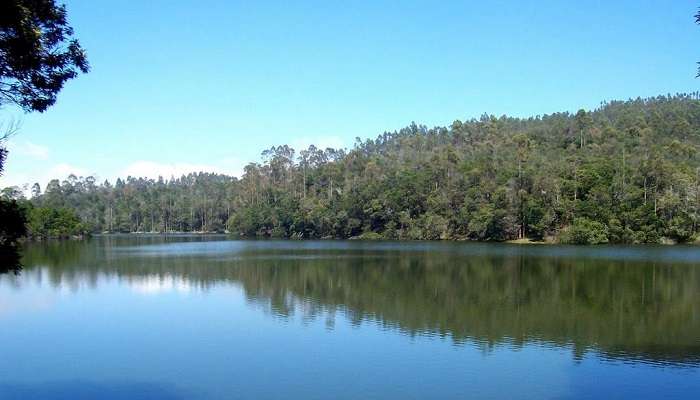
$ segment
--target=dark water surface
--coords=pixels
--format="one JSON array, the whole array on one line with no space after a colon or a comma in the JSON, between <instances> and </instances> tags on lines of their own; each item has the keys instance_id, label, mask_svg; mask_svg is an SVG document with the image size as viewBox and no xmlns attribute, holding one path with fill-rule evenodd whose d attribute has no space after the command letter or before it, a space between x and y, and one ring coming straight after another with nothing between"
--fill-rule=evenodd
<instances>
[{"instance_id":1,"label":"dark water surface","mask_svg":"<svg viewBox=\"0 0 700 400\"><path fill-rule=\"evenodd\" d=\"M445 399L484 398L501 399L700 398L700 247L570 247L453 243L227 241L225 237L103 237L84 242L55 242L25 246L20 274L0 274L0 399Z\"/></svg>"}]
</instances>

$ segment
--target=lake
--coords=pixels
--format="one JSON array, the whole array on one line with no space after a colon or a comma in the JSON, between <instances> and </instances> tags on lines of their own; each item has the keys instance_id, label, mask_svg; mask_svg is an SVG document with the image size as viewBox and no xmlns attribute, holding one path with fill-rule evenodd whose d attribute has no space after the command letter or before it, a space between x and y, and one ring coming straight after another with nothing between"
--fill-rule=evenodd
<instances>
[{"instance_id":1,"label":"lake","mask_svg":"<svg viewBox=\"0 0 700 400\"><path fill-rule=\"evenodd\" d=\"M700 248L679 246L580 247L428 242L296 241L232 241L223 236L104 236L81 242L32 243L24 247L21 272L0 274L0 399L550 399L649 398L683 399L700 397Z\"/></svg>"}]
</instances>

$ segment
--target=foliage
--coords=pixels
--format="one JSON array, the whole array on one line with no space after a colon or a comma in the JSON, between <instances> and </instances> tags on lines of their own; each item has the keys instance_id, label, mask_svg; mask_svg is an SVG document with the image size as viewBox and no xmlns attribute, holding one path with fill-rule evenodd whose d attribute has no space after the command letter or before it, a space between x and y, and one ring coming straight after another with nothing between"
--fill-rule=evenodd
<instances>
[{"instance_id":1,"label":"foliage","mask_svg":"<svg viewBox=\"0 0 700 400\"><path fill-rule=\"evenodd\" d=\"M608 230L607 226L599 222L590 220L586 218L578 218L574 220L573 225L563 230L559 241L566 244L576 244L580 245L597 244L601 244L608 243Z\"/></svg>"},{"instance_id":2,"label":"foliage","mask_svg":"<svg viewBox=\"0 0 700 400\"><path fill-rule=\"evenodd\" d=\"M386 239L439 239L502 240L557 237L575 243L658 243L667 238L680 242L690 240L697 235L700 207L700 103L697 93L605 103L593 111L564 112L522 119L484 115L478 119L454 122L450 127L429 128L414 124L395 132L385 132L374 140L358 140L352 150L320 149L312 146L298 153L288 146L277 146L263 152L263 162L249 164L240 178L203 173L158 180L131 177L97 185L93 177L51 181L42 195L38 185L34 185L32 203L38 206L73 209L91 232L121 232L228 231L239 237L321 238L380 237Z\"/></svg>"},{"instance_id":3,"label":"foliage","mask_svg":"<svg viewBox=\"0 0 700 400\"><path fill-rule=\"evenodd\" d=\"M23 267L21 261L21 256L19 252L15 242L10 246L0 246L0 274L9 273L19 274Z\"/></svg>"},{"instance_id":4,"label":"foliage","mask_svg":"<svg viewBox=\"0 0 700 400\"><path fill-rule=\"evenodd\" d=\"M383 236L375 232L366 232L357 237L357 239L364 240L379 240L383 239Z\"/></svg>"},{"instance_id":5,"label":"foliage","mask_svg":"<svg viewBox=\"0 0 700 400\"><path fill-rule=\"evenodd\" d=\"M43 195L39 185L34 185L32 203L37 206L55 209L65 208L74 210L86 228L92 232L144 232L209 231L224 232L233 203L234 178L216 174L198 173L167 181L161 178L157 180L130 177L125 180L117 179L115 186L106 181L99 186L93 177L79 178L72 175L62 182L55 180L49 182ZM253 232L262 228L263 218L268 218L263 209L236 216L242 225L246 221L254 227Z\"/></svg>"},{"instance_id":6,"label":"foliage","mask_svg":"<svg viewBox=\"0 0 700 400\"><path fill-rule=\"evenodd\" d=\"M2 252L4 248L13 247L16 245L18 239L26 235L27 231L26 226L27 219L25 210L17 201L13 200L0 199L0 252Z\"/></svg>"},{"instance_id":7,"label":"foliage","mask_svg":"<svg viewBox=\"0 0 700 400\"><path fill-rule=\"evenodd\" d=\"M700 24L700 11L699 11L694 15L696 24ZM696 77L700 77L700 66L698 69L698 75L697 73ZM699 62L698 64L700 64Z\"/></svg>"},{"instance_id":8,"label":"foliage","mask_svg":"<svg viewBox=\"0 0 700 400\"><path fill-rule=\"evenodd\" d=\"M56 4L55 0L3 0L0 4L0 78L0 106L7 103L18 105L26 111L44 111L56 102L56 96L66 81L77 76L78 72L88 72L88 64L85 54L77 40L73 38L73 29L68 25L65 6Z\"/></svg>"},{"instance_id":9,"label":"foliage","mask_svg":"<svg viewBox=\"0 0 700 400\"><path fill-rule=\"evenodd\" d=\"M689 219L677 216L668 221L666 235L677 242L683 243L692 241L695 236L693 229L693 221Z\"/></svg>"},{"instance_id":10,"label":"foliage","mask_svg":"<svg viewBox=\"0 0 700 400\"><path fill-rule=\"evenodd\" d=\"M62 208L34 207L30 207L28 213L28 221L27 226L30 237L39 239L54 238L66 238L86 235L88 231L77 215L72 209Z\"/></svg>"},{"instance_id":11,"label":"foliage","mask_svg":"<svg viewBox=\"0 0 700 400\"><path fill-rule=\"evenodd\" d=\"M4 163L8 153L6 148L2 147L0 147L0 176L1 176L4 169ZM0 140L0 145L3 145L2 140Z\"/></svg>"},{"instance_id":12,"label":"foliage","mask_svg":"<svg viewBox=\"0 0 700 400\"><path fill-rule=\"evenodd\" d=\"M19 201L5 197L4 194L0 198L0 274L10 272L19 273L21 267L19 249L19 240L27 234L26 221L26 208ZM0 149L0 157L2 154L2 149Z\"/></svg>"},{"instance_id":13,"label":"foliage","mask_svg":"<svg viewBox=\"0 0 700 400\"><path fill-rule=\"evenodd\" d=\"M68 25L65 6L56 4L55 0L2 0L0 4L0 107L7 104L13 104L28 112L33 111L42 112L55 103L57 95L67 81L77 76L79 72L87 73L89 67L84 51L77 40L73 38L73 29ZM17 239L27 233L23 222L26 215L14 201L1 201L0 206L0 245L15 245ZM7 153L4 142L13 132L11 124L10 129L0 135L0 174L2 174Z\"/></svg>"}]
</instances>

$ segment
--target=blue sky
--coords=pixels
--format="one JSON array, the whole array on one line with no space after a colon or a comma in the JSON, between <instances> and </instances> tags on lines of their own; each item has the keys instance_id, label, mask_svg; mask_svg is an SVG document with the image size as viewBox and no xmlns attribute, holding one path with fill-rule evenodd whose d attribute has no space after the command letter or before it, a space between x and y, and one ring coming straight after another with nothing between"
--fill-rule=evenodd
<instances>
[{"instance_id":1,"label":"blue sky","mask_svg":"<svg viewBox=\"0 0 700 400\"><path fill-rule=\"evenodd\" d=\"M368 138L415 122L433 126L487 114L525 116L599 106L600 101L698 90L695 67L700 57L700 29L692 18L700 3L688 0L626 1L378 1L356 2L108 1L66 0L70 22L88 55L93 71L68 83L54 107L42 114L24 114L8 107L0 111L0 120L20 120L22 129L10 142L11 154L0 187L64 177L71 173L111 179L125 175L166 176L198 169L238 174L247 161L258 161L261 150L274 145L351 147L355 137Z\"/></svg>"}]
</instances>

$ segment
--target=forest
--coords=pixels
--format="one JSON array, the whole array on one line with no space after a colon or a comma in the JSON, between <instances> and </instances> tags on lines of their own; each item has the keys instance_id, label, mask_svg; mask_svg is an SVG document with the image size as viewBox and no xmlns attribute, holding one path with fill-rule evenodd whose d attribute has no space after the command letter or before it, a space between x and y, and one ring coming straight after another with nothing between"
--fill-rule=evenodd
<instances>
[{"instance_id":1,"label":"forest","mask_svg":"<svg viewBox=\"0 0 700 400\"><path fill-rule=\"evenodd\" d=\"M202 172L179 177L152 179L133 177L100 183L93 177L74 177L52 181L43 189L36 183L28 200L15 188L5 188L3 197L16 200L31 212L29 231L40 232L47 220L70 220L73 232L227 232L236 237L256 238L269 237L306 239L331 238L504 241L521 239L577 244L622 243L682 243L697 240L700 202L700 93L606 102L593 111L564 112L528 118L486 115L466 121L455 120L450 126L430 128L416 124L366 140L357 139L351 150L310 147L297 152L286 144L263 151L260 162L248 163L241 178ZM61 216L47 210L60 210Z\"/></svg>"}]
</instances>

